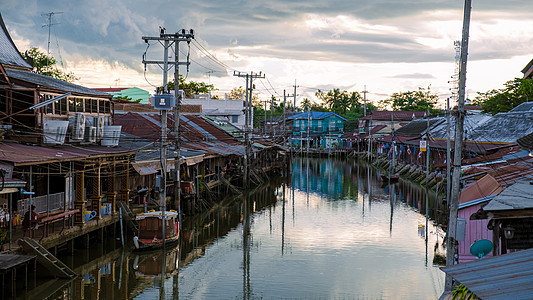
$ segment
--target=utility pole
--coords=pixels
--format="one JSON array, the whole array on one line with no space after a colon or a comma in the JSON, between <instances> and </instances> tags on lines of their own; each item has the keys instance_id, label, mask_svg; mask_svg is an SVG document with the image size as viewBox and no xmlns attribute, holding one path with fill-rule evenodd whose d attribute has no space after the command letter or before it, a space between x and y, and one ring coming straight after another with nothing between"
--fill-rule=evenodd
<instances>
[{"instance_id":1,"label":"utility pole","mask_svg":"<svg viewBox=\"0 0 533 300\"><path fill-rule=\"evenodd\" d=\"M296 111L296 104L297 88L298 86L296 84L296 80L295 78L295 83L293 87L294 87L294 91L293 95L294 99L294 111Z\"/></svg>"},{"instance_id":2,"label":"utility pole","mask_svg":"<svg viewBox=\"0 0 533 300\"><path fill-rule=\"evenodd\" d=\"M251 105L253 86L253 79L261 78L265 78L265 75L260 72L258 73L250 72L250 74L238 71L234 71L234 76L246 78L246 89L245 110L245 125L244 132L245 146L244 169L243 179L245 188L247 188L249 183L249 161L251 154L250 132L251 114Z\"/></svg>"},{"instance_id":3,"label":"utility pole","mask_svg":"<svg viewBox=\"0 0 533 300\"><path fill-rule=\"evenodd\" d=\"M284 90L283 108L283 140L282 145L286 146L286 91Z\"/></svg>"},{"instance_id":4,"label":"utility pole","mask_svg":"<svg viewBox=\"0 0 533 300\"><path fill-rule=\"evenodd\" d=\"M465 0L463 26L462 34L460 67L459 78L459 94L456 119L454 159L453 164L452 190L450 202L450 212L447 236L447 244L446 265L449 266L455 264L455 255L457 247L456 243L457 215L460 186L460 179L462 151L463 128L465 115L464 110L467 60L469 36L469 32L471 9L471 0ZM452 276L447 274L445 281L445 291L452 291L453 281Z\"/></svg>"},{"instance_id":5,"label":"utility pole","mask_svg":"<svg viewBox=\"0 0 533 300\"><path fill-rule=\"evenodd\" d=\"M364 85L364 90L362 92L364 96L363 100L364 102L364 116L366 116L367 110L366 103L367 99L366 96L368 92L366 88L366 85Z\"/></svg>"},{"instance_id":6,"label":"utility pole","mask_svg":"<svg viewBox=\"0 0 533 300\"><path fill-rule=\"evenodd\" d=\"M427 117L426 124L426 179L429 175L429 166L430 154L429 135L429 107L428 105L426 116Z\"/></svg>"},{"instance_id":7,"label":"utility pole","mask_svg":"<svg viewBox=\"0 0 533 300\"><path fill-rule=\"evenodd\" d=\"M273 117L274 103L274 99L275 99L273 95L272 95L271 99L270 116L270 121L272 133L273 140L275 140L275 133L276 135L275 129L273 125Z\"/></svg>"},{"instance_id":8,"label":"utility pole","mask_svg":"<svg viewBox=\"0 0 533 300\"><path fill-rule=\"evenodd\" d=\"M180 194L181 190L180 183L180 163L179 126L179 109L181 101L181 96L179 92L179 65L185 65L188 69L190 64L188 56L186 62L179 62L179 42L185 42L189 43L194 37L194 33L193 29L187 30L183 29L177 33L167 34L165 28L160 28L160 37L141 37L147 43L152 40L163 42L164 48L164 61L148 61L143 54L143 65L151 64L162 65L163 73L163 93L168 93L168 80L167 75L169 68L169 64L174 64L174 96L176 100L176 104L174 108L175 138L175 171L174 188L175 200L178 211L179 222L181 231L181 199ZM166 207L166 196L167 142L167 110L162 110L162 128L161 139L162 141L160 157L161 163L161 181L163 186L160 196L161 200L163 223L164 225L164 219ZM168 49L174 45L175 59L172 63L168 61Z\"/></svg>"},{"instance_id":9,"label":"utility pole","mask_svg":"<svg viewBox=\"0 0 533 300\"><path fill-rule=\"evenodd\" d=\"M446 162L447 166L446 171L446 179L447 183L446 196L446 205L450 205L451 174L451 157L450 126L450 98L448 98L447 101L447 118L446 116L447 121L447 125L446 129L447 133L447 145Z\"/></svg>"}]
</instances>

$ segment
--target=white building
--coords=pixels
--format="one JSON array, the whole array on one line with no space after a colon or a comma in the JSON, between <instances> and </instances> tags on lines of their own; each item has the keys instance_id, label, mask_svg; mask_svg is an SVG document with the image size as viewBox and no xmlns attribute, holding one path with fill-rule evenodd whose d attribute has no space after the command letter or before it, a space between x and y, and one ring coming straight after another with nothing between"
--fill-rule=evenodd
<instances>
[{"instance_id":1,"label":"white building","mask_svg":"<svg viewBox=\"0 0 533 300\"><path fill-rule=\"evenodd\" d=\"M244 129L245 122L244 109L244 99L238 100L229 99L226 93L224 99L212 99L210 93L206 95L200 95L193 99L183 99L181 104L188 105L202 105L202 115L212 116L217 118L224 118L231 124L241 129ZM253 125L253 113L251 123Z\"/></svg>"}]
</instances>

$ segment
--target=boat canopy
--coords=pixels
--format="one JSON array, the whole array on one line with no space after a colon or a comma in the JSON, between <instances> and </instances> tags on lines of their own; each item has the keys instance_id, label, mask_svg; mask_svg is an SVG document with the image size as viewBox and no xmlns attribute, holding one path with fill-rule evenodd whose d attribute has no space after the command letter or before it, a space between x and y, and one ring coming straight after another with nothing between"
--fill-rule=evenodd
<instances>
[{"instance_id":1,"label":"boat canopy","mask_svg":"<svg viewBox=\"0 0 533 300\"><path fill-rule=\"evenodd\" d=\"M146 218L157 218L162 219L162 211L150 211L152 212L142 213L136 216L136 220L142 220ZM178 217L178 213L175 211L165 211L165 218L168 219L176 218Z\"/></svg>"}]
</instances>

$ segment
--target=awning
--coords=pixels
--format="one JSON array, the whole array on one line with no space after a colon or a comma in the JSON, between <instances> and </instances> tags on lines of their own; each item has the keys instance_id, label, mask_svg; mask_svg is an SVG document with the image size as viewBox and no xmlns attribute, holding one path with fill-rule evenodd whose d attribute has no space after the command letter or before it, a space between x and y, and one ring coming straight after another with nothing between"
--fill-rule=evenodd
<instances>
[{"instance_id":1,"label":"awning","mask_svg":"<svg viewBox=\"0 0 533 300\"><path fill-rule=\"evenodd\" d=\"M141 161L132 163L133 168L141 175L147 175L154 174L159 172L161 168L161 162L158 160L151 160L149 161ZM195 165L203 161L205 155L201 154L203 155L199 155L185 158L185 160L183 156L180 160L180 164L186 163L188 167L189 166ZM173 171L174 167L174 159L167 159L167 172Z\"/></svg>"}]
</instances>

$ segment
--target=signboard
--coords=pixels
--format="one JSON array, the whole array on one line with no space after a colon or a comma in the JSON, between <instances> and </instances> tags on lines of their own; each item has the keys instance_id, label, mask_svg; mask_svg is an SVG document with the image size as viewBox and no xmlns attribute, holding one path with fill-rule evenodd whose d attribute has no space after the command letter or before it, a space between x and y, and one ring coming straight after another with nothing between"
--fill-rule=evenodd
<instances>
[{"instance_id":1,"label":"signboard","mask_svg":"<svg viewBox=\"0 0 533 300\"><path fill-rule=\"evenodd\" d=\"M152 102L154 109L159 110L170 110L175 107L175 98L173 95L169 94L157 94L159 95L154 95L154 99Z\"/></svg>"},{"instance_id":2,"label":"signboard","mask_svg":"<svg viewBox=\"0 0 533 300\"><path fill-rule=\"evenodd\" d=\"M426 142L425 140L421 140L420 143L420 151L421 151L425 152L426 150Z\"/></svg>"}]
</instances>

